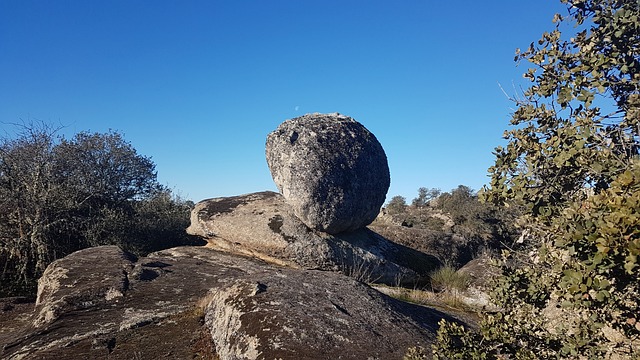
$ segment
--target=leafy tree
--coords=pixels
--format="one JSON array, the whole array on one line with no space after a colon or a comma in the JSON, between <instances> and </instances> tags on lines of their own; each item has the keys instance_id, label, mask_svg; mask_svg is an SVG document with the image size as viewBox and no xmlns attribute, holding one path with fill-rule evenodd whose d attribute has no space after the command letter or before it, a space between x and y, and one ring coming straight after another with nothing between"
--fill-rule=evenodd
<instances>
[{"instance_id":1,"label":"leafy tree","mask_svg":"<svg viewBox=\"0 0 640 360\"><path fill-rule=\"evenodd\" d=\"M119 133L113 132L104 134L100 133L87 133L83 132L75 135L71 140L62 139L55 149L55 154L59 171L66 178L67 185L71 187L76 196L75 201L98 205L103 204L122 204L130 200L144 198L154 193L161 188L157 181L155 166L151 159L138 154L131 144L127 143Z\"/></svg>"},{"instance_id":2,"label":"leafy tree","mask_svg":"<svg viewBox=\"0 0 640 360\"><path fill-rule=\"evenodd\" d=\"M435 358L508 358L531 359L564 358L640 358L640 311L638 304L640 289L638 258L640 251L640 96L640 4L635 0L562 0L568 7L567 16L556 14L554 29L524 51L517 51L516 61L525 60L534 65L524 75L532 83L518 102L511 123L514 127L505 133L508 143L507 148L496 148L496 164L490 168L491 184L483 195L486 200L503 205L522 206L524 213L520 220L525 234L504 257L499 265L504 275L497 281L493 299L504 311L485 315L479 332L473 333L452 324L442 324L434 354ZM563 32L574 31L571 36L563 36Z\"/></svg>"},{"instance_id":3,"label":"leafy tree","mask_svg":"<svg viewBox=\"0 0 640 360\"><path fill-rule=\"evenodd\" d=\"M406 198L402 196L399 195L393 196L386 206L386 210L391 214L397 214L405 212L407 207Z\"/></svg>"},{"instance_id":4,"label":"leafy tree","mask_svg":"<svg viewBox=\"0 0 640 360\"><path fill-rule=\"evenodd\" d=\"M35 281L51 261L88 246L115 244L139 254L165 247L193 242L184 232L189 220L190 204L172 196L170 191L158 184L154 164L149 158L139 155L134 148L117 133L79 133L71 139L56 136L57 130L45 125L25 125L17 136L0 141L0 211L0 278L3 284L0 296L34 289Z\"/></svg>"},{"instance_id":5,"label":"leafy tree","mask_svg":"<svg viewBox=\"0 0 640 360\"><path fill-rule=\"evenodd\" d=\"M455 189L453 189L450 193L446 192L439 197L437 203L436 208L440 209L452 215L454 223L462 223L472 218L476 217L477 213L476 209L482 205L477 200L476 195L472 189L464 185L460 185Z\"/></svg>"},{"instance_id":6,"label":"leafy tree","mask_svg":"<svg viewBox=\"0 0 640 360\"><path fill-rule=\"evenodd\" d=\"M439 197L442 193L440 189L434 188L429 189L425 187L420 187L418 190L418 196L412 200L412 206L417 207L424 207L428 205L430 201Z\"/></svg>"}]
</instances>

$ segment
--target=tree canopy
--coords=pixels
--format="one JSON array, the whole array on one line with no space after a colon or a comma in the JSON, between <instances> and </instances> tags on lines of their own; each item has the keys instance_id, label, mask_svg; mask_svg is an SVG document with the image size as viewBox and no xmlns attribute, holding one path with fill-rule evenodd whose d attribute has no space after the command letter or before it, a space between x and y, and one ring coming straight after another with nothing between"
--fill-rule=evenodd
<instances>
[{"instance_id":1,"label":"tree canopy","mask_svg":"<svg viewBox=\"0 0 640 360\"><path fill-rule=\"evenodd\" d=\"M640 146L640 4L635 0L562 0L567 6L567 14L555 14L555 28L523 51L516 50L516 62L525 61L532 65L523 76L532 83L521 96L515 97L517 108L511 120L512 128L504 133L509 144L497 148L495 164L490 168L491 184L481 195L488 201L505 206L520 206L524 211L519 223L525 233L503 257L499 264L503 274L496 283L493 299L503 310L495 314L486 314L478 332L471 332L453 324L443 324L433 353L436 358L516 358L523 359L588 358L611 359L640 357L640 323L638 303L640 292L640 161L638 157Z\"/></svg>"},{"instance_id":2,"label":"tree canopy","mask_svg":"<svg viewBox=\"0 0 640 360\"><path fill-rule=\"evenodd\" d=\"M88 246L116 244L127 250L141 253L186 240L184 230L188 224L190 204L172 196L170 191L158 183L154 164L150 158L140 155L118 132L100 133L80 133L69 139L56 135L56 129L43 125L24 125L17 136L0 140L0 209L0 262L3 266L0 273L3 285L2 293L6 295L21 287L31 291L37 278L51 261Z\"/></svg>"}]
</instances>

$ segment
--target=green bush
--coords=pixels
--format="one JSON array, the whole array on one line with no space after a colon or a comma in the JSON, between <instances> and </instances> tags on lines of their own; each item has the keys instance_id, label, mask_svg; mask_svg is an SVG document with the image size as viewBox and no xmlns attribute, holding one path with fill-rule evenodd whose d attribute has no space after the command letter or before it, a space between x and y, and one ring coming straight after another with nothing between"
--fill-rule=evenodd
<instances>
[{"instance_id":1,"label":"green bush","mask_svg":"<svg viewBox=\"0 0 640 360\"><path fill-rule=\"evenodd\" d=\"M528 60L533 66L524 76L533 83L525 92L512 119L513 129L506 132L508 146L496 148L496 163L491 169L491 186L482 196L493 203L521 207L524 211L518 222L524 230L523 237L504 253L499 265L503 273L494 284L493 300L502 311L484 316L477 333L448 323L441 325L433 352L435 359L488 359L640 359L640 280L640 168L638 131L640 123L640 6L636 0L607 1L585 0L563 0L568 6L568 16L555 15L556 30L543 34L542 39L517 55L517 60ZM573 24L577 32L565 40L562 35L568 24ZM600 106L613 107L613 111L605 111Z\"/></svg>"},{"instance_id":2,"label":"green bush","mask_svg":"<svg viewBox=\"0 0 640 360\"><path fill-rule=\"evenodd\" d=\"M401 196L397 195L393 197L390 200L387 204L385 208L388 213L391 214L398 214L406 212L407 206L406 199Z\"/></svg>"},{"instance_id":3,"label":"green bush","mask_svg":"<svg viewBox=\"0 0 640 360\"><path fill-rule=\"evenodd\" d=\"M407 350L407 352L403 358L403 360L424 360L428 359L428 350L422 347L412 347Z\"/></svg>"}]
</instances>

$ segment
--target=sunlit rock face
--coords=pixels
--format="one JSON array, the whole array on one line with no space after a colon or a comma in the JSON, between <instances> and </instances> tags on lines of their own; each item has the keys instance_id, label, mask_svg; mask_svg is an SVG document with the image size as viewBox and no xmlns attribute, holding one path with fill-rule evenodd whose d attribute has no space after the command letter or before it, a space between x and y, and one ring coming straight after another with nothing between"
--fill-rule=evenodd
<instances>
[{"instance_id":1,"label":"sunlit rock face","mask_svg":"<svg viewBox=\"0 0 640 360\"><path fill-rule=\"evenodd\" d=\"M186 233L206 239L208 248L263 260L267 262L294 268L337 271L364 281L382 283L389 285L403 284L409 286L428 283L430 273L442 265L437 258L391 242L371 230L365 228L333 235L310 229L296 216L281 194L273 192L260 192L231 197L207 199L196 204L191 214L191 224Z\"/></svg>"},{"instance_id":2,"label":"sunlit rock face","mask_svg":"<svg viewBox=\"0 0 640 360\"><path fill-rule=\"evenodd\" d=\"M279 190L293 209L296 216L312 229L332 234L359 229L371 223L377 216L386 196L390 183L389 169L385 152L375 136L360 123L349 117L335 113L330 114L309 114L283 122L276 130L268 135L266 145L266 158L273 178Z\"/></svg>"},{"instance_id":3,"label":"sunlit rock face","mask_svg":"<svg viewBox=\"0 0 640 360\"><path fill-rule=\"evenodd\" d=\"M226 360L247 359L402 359L410 346L431 347L440 319L455 320L440 311L395 300L352 278L333 272L287 268L250 257L220 252L207 247L181 247L163 250L138 259L113 245L80 250L50 264L40 279L37 304L10 318L5 315L0 330L0 359L191 359L196 357Z\"/></svg>"}]
</instances>

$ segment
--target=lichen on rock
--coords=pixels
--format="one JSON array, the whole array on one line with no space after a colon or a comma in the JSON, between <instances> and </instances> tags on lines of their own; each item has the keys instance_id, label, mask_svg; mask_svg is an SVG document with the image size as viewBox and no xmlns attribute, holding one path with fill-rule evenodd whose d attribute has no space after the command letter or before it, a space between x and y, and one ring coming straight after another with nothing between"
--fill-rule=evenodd
<instances>
[{"instance_id":1,"label":"lichen on rock","mask_svg":"<svg viewBox=\"0 0 640 360\"><path fill-rule=\"evenodd\" d=\"M277 129L268 135L266 145L266 157L273 179L281 193L292 207L296 215L310 228L332 234L359 229L371 223L377 216L386 196L390 183L390 178L386 155L381 145L373 134L358 122L351 118L337 113L331 114L309 114L283 122Z\"/></svg>"}]
</instances>

